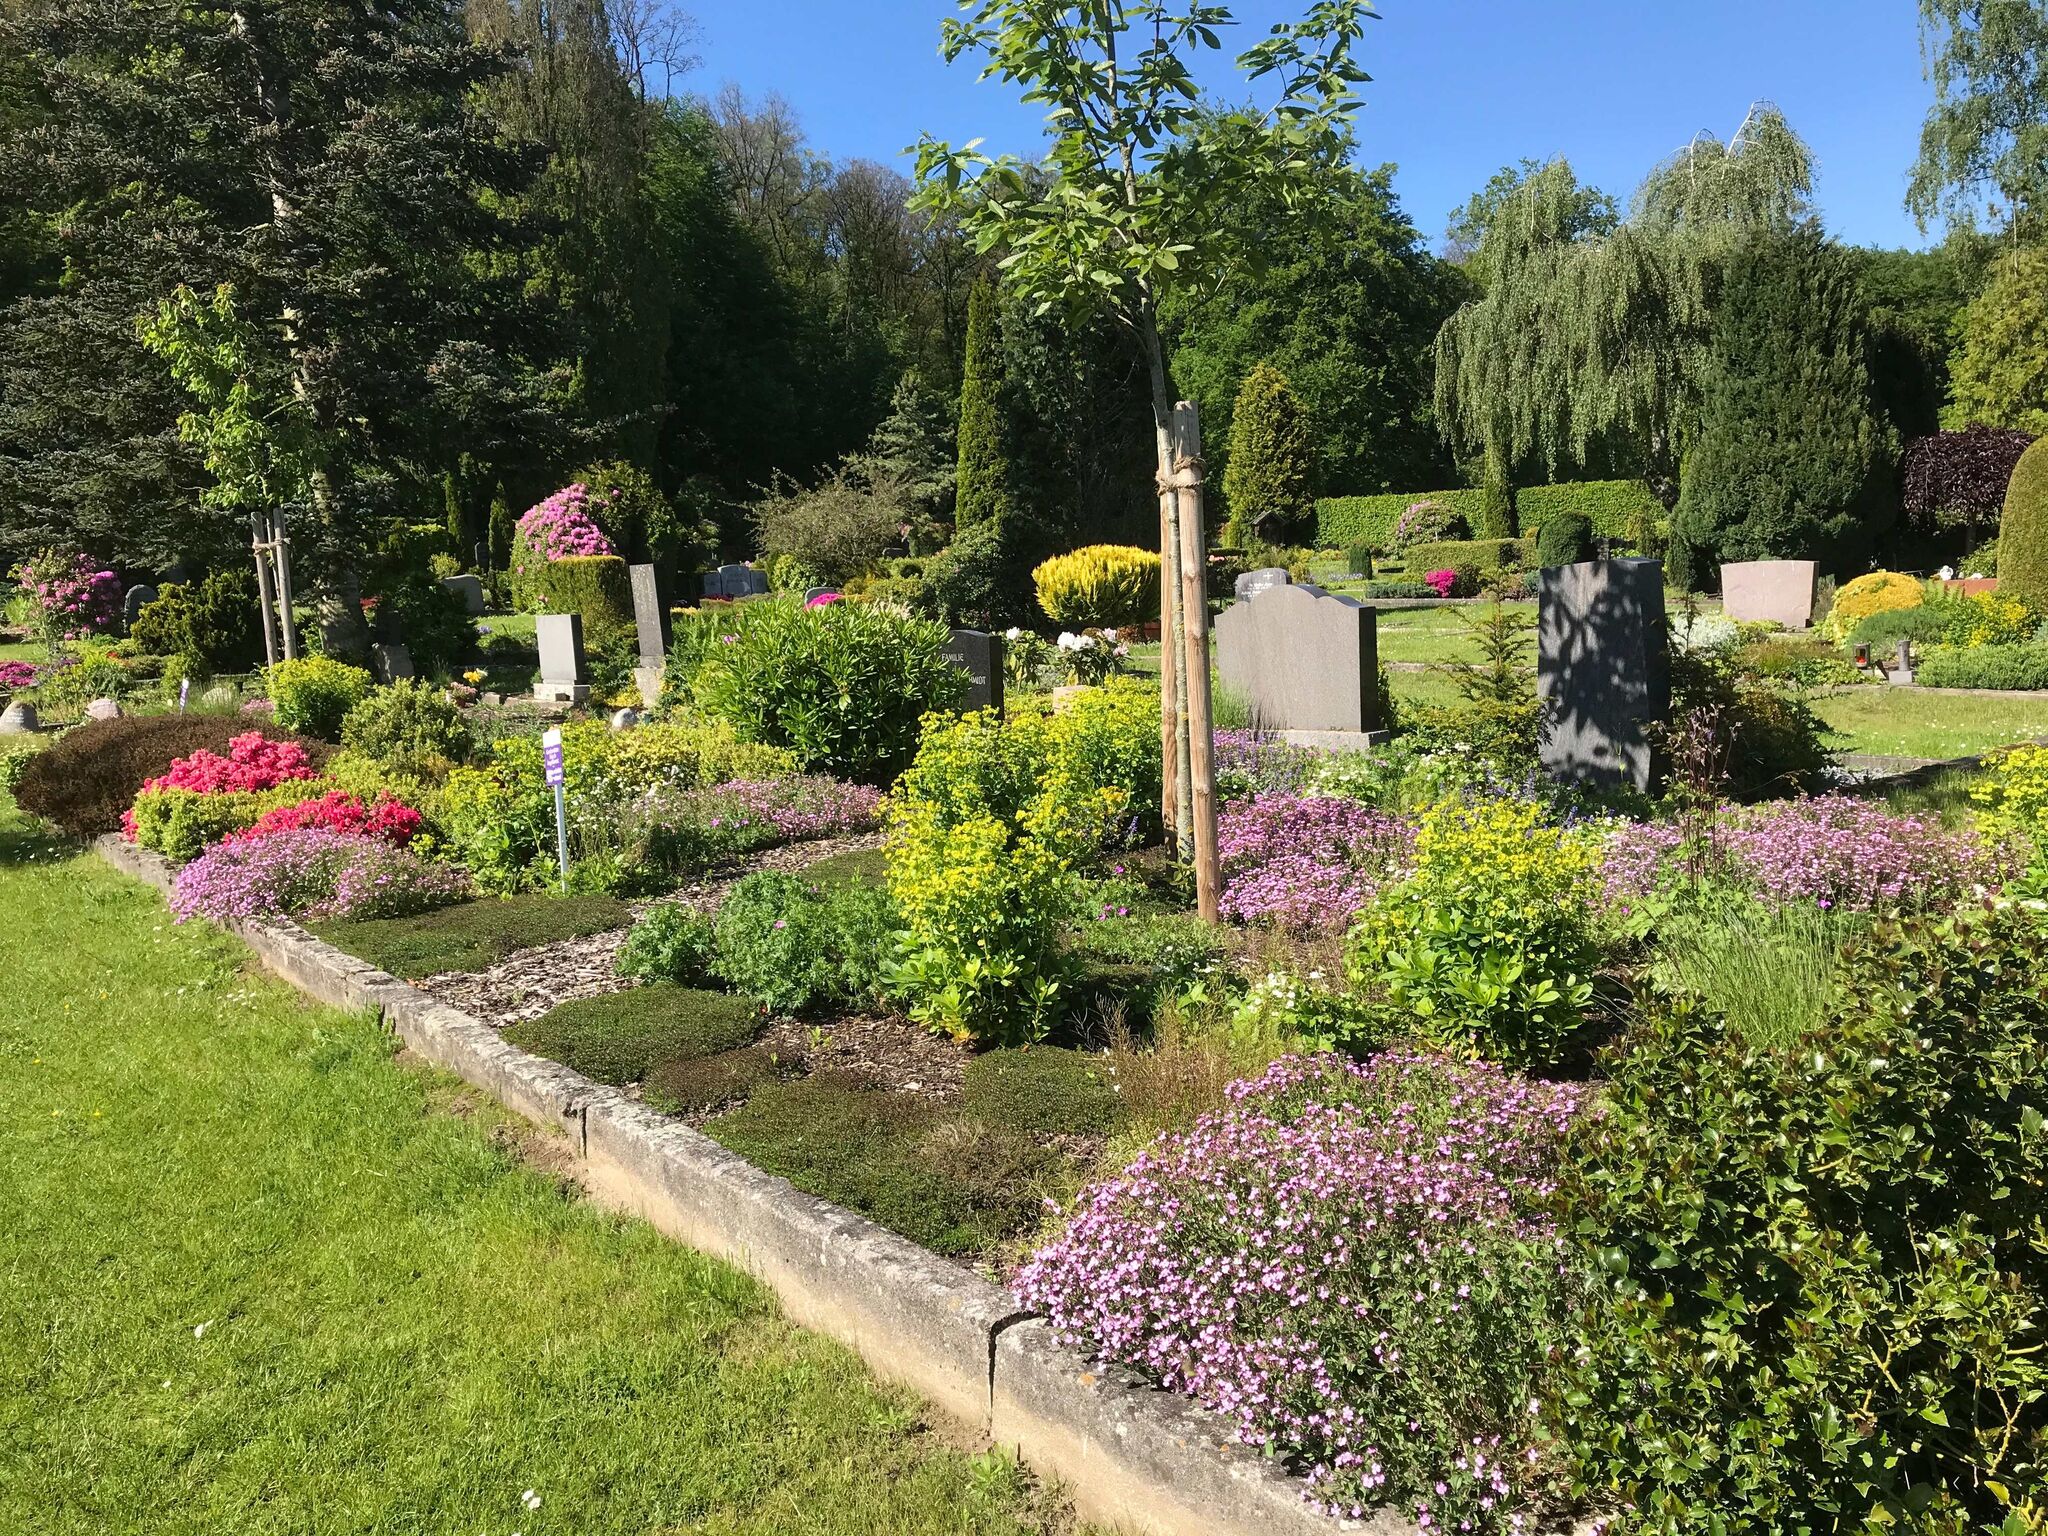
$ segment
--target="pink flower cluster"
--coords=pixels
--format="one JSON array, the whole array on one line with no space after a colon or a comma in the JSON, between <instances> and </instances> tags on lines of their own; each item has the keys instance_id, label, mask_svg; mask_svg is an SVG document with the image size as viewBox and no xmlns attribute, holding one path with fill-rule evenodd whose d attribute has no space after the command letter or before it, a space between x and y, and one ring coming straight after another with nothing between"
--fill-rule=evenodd
<instances>
[{"instance_id":1,"label":"pink flower cluster","mask_svg":"<svg viewBox=\"0 0 2048 1536\"><path fill-rule=\"evenodd\" d=\"M184 758L173 760L165 774L147 781L143 789L180 789L203 793L219 793L268 790L288 781L316 778L316 772L302 748L293 742L275 741L253 731L231 739L226 758L203 748Z\"/></svg>"},{"instance_id":2,"label":"pink flower cluster","mask_svg":"<svg viewBox=\"0 0 2048 1536\"><path fill-rule=\"evenodd\" d=\"M592 501L584 484L577 483L560 490L528 510L518 521L520 543L546 562L575 557L615 555L615 549L589 510Z\"/></svg>"},{"instance_id":3,"label":"pink flower cluster","mask_svg":"<svg viewBox=\"0 0 2048 1536\"><path fill-rule=\"evenodd\" d=\"M1394 527L1391 542L1397 550L1418 543L1447 538L1457 529L1458 519L1456 512L1443 503L1432 500L1423 500L1411 504L1404 511Z\"/></svg>"},{"instance_id":4,"label":"pink flower cluster","mask_svg":"<svg viewBox=\"0 0 2048 1536\"><path fill-rule=\"evenodd\" d=\"M230 843L251 842L282 833L313 828L370 837L399 846L409 845L424 823L421 814L388 794L380 794L375 803L367 807L357 795L336 788L319 797L268 811L249 828L226 839Z\"/></svg>"},{"instance_id":5,"label":"pink flower cluster","mask_svg":"<svg viewBox=\"0 0 2048 1536\"><path fill-rule=\"evenodd\" d=\"M1568 1283L1560 1236L1545 1214L1561 1137L1587 1096L1583 1086L1539 1084L1485 1065L1392 1051L1361 1065L1333 1056L1283 1059L1258 1080L1232 1085L1229 1109L1156 1143L1123 1172L1081 1196L1062 1234L1023 1265L1013 1284L1024 1304L1041 1309L1061 1338L1185 1392L1236 1421L1240 1440L1281 1456L1307 1475L1311 1499L1330 1514L1361 1519L1371 1507L1401 1501L1422 1525L1461 1530L1519 1530L1546 1475L1527 1408L1544 1371L1544 1334Z\"/></svg>"},{"instance_id":6,"label":"pink flower cluster","mask_svg":"<svg viewBox=\"0 0 2048 1536\"><path fill-rule=\"evenodd\" d=\"M1267 794L1226 804L1218 820L1218 847L1226 884L1218 905L1223 916L1242 923L1268 923L1301 930L1344 929L1380 886L1404 868L1413 851L1414 827L1400 819L1350 800L1285 794Z\"/></svg>"},{"instance_id":7,"label":"pink flower cluster","mask_svg":"<svg viewBox=\"0 0 2048 1536\"><path fill-rule=\"evenodd\" d=\"M38 680L38 669L31 663L11 661L0 661L0 691L10 692L32 688Z\"/></svg>"},{"instance_id":8,"label":"pink flower cluster","mask_svg":"<svg viewBox=\"0 0 2048 1536\"><path fill-rule=\"evenodd\" d=\"M214 920L292 916L315 920L406 916L464 899L470 892L464 875L377 838L316 827L283 832L252 842L219 843L180 870L169 902L180 922L197 916Z\"/></svg>"},{"instance_id":9,"label":"pink flower cluster","mask_svg":"<svg viewBox=\"0 0 2048 1536\"><path fill-rule=\"evenodd\" d=\"M1896 814L1873 802L1838 794L1725 810L1718 819L1711 848L1702 851L1705 869L1779 905L1810 901L1824 908L1866 911L1891 907L1934 907L1956 901L1976 887L1997 884L2010 873L2010 853L1965 831L1949 831L1933 817ZM1672 861L1682 841L1678 827L1650 822L1622 829L1607 841L1603 869L1608 899L1624 906L1649 894L1672 873Z\"/></svg>"},{"instance_id":10,"label":"pink flower cluster","mask_svg":"<svg viewBox=\"0 0 2048 1536\"><path fill-rule=\"evenodd\" d=\"M876 789L817 774L772 780L727 782L706 792L719 807L712 826L766 826L787 841L795 841L868 830L880 824L881 793Z\"/></svg>"},{"instance_id":11,"label":"pink flower cluster","mask_svg":"<svg viewBox=\"0 0 2048 1536\"><path fill-rule=\"evenodd\" d=\"M42 613L47 631L62 639L77 639L111 628L120 611L121 586L114 572L98 569L83 553L48 551L22 563L16 573L17 581Z\"/></svg>"},{"instance_id":12,"label":"pink flower cluster","mask_svg":"<svg viewBox=\"0 0 2048 1536\"><path fill-rule=\"evenodd\" d=\"M1457 582L1457 573L1450 569L1440 569L1426 573L1423 580L1439 598L1450 598L1454 593Z\"/></svg>"}]
</instances>

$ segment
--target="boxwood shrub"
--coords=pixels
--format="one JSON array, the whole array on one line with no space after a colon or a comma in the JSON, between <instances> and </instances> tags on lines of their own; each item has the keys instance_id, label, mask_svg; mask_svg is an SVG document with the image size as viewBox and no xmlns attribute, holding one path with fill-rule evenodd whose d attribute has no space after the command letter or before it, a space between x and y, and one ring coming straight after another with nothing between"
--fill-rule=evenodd
<instances>
[{"instance_id":1,"label":"boxwood shrub","mask_svg":"<svg viewBox=\"0 0 2048 1536\"><path fill-rule=\"evenodd\" d=\"M1406 571L1413 578L1431 571L1472 567L1482 576L1496 572L1526 570L1534 561L1534 540L1525 538L1448 541L1416 544L1404 553Z\"/></svg>"},{"instance_id":2,"label":"boxwood shrub","mask_svg":"<svg viewBox=\"0 0 2048 1536\"><path fill-rule=\"evenodd\" d=\"M1970 648L1938 651L1928 654L1918 668L1918 682L1927 687L2015 690L2048 690L2048 645L1989 645Z\"/></svg>"},{"instance_id":3,"label":"boxwood shrub","mask_svg":"<svg viewBox=\"0 0 2048 1536\"><path fill-rule=\"evenodd\" d=\"M2048 1478L2048 1067L2048 934L2034 915L2013 906L1881 928L1847 958L1837 1002L1824 1023L1788 1048L1748 1044L1722 1019L1680 1002L1656 1007L1613 1057L1604 1113L1580 1126L1561 1196L1602 1281L1579 1323L1559 1413L1592 1502L1625 1511L1624 1529L1661 1532L2020 1531L2012 1504Z\"/></svg>"},{"instance_id":4,"label":"boxwood shrub","mask_svg":"<svg viewBox=\"0 0 2048 1536\"><path fill-rule=\"evenodd\" d=\"M634 622L629 571L625 559L615 556L576 556L539 562L525 579L528 599L540 612L581 614L587 648L606 648L632 636Z\"/></svg>"},{"instance_id":5,"label":"boxwood shrub","mask_svg":"<svg viewBox=\"0 0 2048 1536\"><path fill-rule=\"evenodd\" d=\"M1619 480L1525 487L1515 493L1515 513L1523 535L1535 534L1548 519L1572 511L1587 518L1597 535L1622 542L1638 542L1661 513L1661 505L1642 481ZM1317 545L1339 549L1361 542L1381 551L1390 547L1392 531L1403 512L1417 501L1430 500L1447 504L1475 528L1485 526L1485 492L1477 487L1326 499L1317 503Z\"/></svg>"}]
</instances>

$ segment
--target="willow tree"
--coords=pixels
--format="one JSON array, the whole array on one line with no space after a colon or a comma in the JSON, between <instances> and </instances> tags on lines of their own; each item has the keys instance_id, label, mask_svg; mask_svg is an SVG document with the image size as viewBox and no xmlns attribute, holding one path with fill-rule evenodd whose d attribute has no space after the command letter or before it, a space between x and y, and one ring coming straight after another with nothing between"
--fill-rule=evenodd
<instances>
[{"instance_id":1,"label":"willow tree","mask_svg":"<svg viewBox=\"0 0 2048 1536\"><path fill-rule=\"evenodd\" d=\"M2048 0L1920 0L1923 46L1934 99L1923 126L1920 151L1909 185L1907 205L1924 231L1937 213L1967 225L1980 210L2035 239L2048 204Z\"/></svg>"},{"instance_id":2,"label":"willow tree","mask_svg":"<svg viewBox=\"0 0 2048 1536\"><path fill-rule=\"evenodd\" d=\"M1726 142L1703 134L1653 169L1633 198L1628 218L1610 228L1587 222L1588 193L1565 160L1555 160L1520 179L1487 222L1476 259L1489 278L1487 292L1448 320L1438 335L1436 385L1439 420L1456 449L1483 457L1488 483L1508 483L1516 467L1538 460L1550 474L1601 446L1628 454L1667 509L1677 502L1679 461L1696 427L1721 270L1745 237L1758 228L1792 229L1807 215L1812 184L1812 155L1774 107L1758 106Z\"/></svg>"},{"instance_id":3,"label":"willow tree","mask_svg":"<svg viewBox=\"0 0 2048 1536\"><path fill-rule=\"evenodd\" d=\"M1050 150L1039 167L926 137L918 147L919 206L959 217L982 251L998 253L1003 282L1040 313L1063 309L1081 322L1107 314L1135 337L1146 367L1161 492L1165 603L1162 736L1181 850L1194 853L1200 909L1213 918L1217 899L1204 562L1199 516L1199 449L1190 430L1192 408L1177 414L1159 322L1161 295L1178 285L1214 288L1283 232L1247 226L1240 210L1276 202L1291 214L1310 215L1327 180L1319 173L1345 156L1363 72L1353 55L1373 10L1371 0L1313 0L1300 21L1278 23L1235 61L1254 89L1268 91L1265 106L1220 112L1205 107L1193 73L1196 59L1221 49L1221 31L1235 22L1228 6L1184 0L960 0L962 15L944 23L942 52L950 63L970 54L985 60L984 75L1021 88L1024 101L1046 106ZM1195 490L1189 527L1182 527L1183 491Z\"/></svg>"}]
</instances>

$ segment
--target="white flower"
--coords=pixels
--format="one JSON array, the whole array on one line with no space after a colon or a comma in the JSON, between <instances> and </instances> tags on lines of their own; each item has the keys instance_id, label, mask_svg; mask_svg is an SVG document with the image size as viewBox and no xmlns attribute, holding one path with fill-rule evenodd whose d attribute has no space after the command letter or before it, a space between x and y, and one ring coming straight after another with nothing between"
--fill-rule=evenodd
<instances>
[{"instance_id":1,"label":"white flower","mask_svg":"<svg viewBox=\"0 0 2048 1536\"><path fill-rule=\"evenodd\" d=\"M1119 631L1114 628L1107 628L1101 631L1103 640L1107 643L1114 644L1118 638Z\"/></svg>"},{"instance_id":2,"label":"white flower","mask_svg":"<svg viewBox=\"0 0 2048 1536\"><path fill-rule=\"evenodd\" d=\"M1080 638L1069 632L1062 632L1056 643L1059 650L1072 651L1080 648Z\"/></svg>"},{"instance_id":3,"label":"white flower","mask_svg":"<svg viewBox=\"0 0 2048 1536\"><path fill-rule=\"evenodd\" d=\"M1024 632L1018 627L1013 626L1005 631L1005 637L1008 641L1015 642L1020 638Z\"/></svg>"},{"instance_id":4,"label":"white flower","mask_svg":"<svg viewBox=\"0 0 2048 1536\"><path fill-rule=\"evenodd\" d=\"M522 1504L530 1511L539 1509L542 1499L534 1489L528 1488L522 1492L521 1499Z\"/></svg>"}]
</instances>

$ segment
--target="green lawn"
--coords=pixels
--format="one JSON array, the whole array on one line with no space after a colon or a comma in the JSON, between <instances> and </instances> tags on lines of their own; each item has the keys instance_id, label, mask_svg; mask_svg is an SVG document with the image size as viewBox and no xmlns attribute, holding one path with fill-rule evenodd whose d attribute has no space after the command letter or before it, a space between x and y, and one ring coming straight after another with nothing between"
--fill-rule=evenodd
<instances>
[{"instance_id":1,"label":"green lawn","mask_svg":"<svg viewBox=\"0 0 2048 1536\"><path fill-rule=\"evenodd\" d=\"M448 1084L400 1062L371 1021L306 1006L283 985L248 974L241 946L211 931L171 925L158 898L79 854L34 842L0 809L0 950L10 1000L0 1012L0 1082L11 1121L0 1158L0 1530L102 1536L266 1536L270 1533L820 1533L1014 1533L1058 1528L1023 1478L1003 1459L948 1450L904 1395L877 1386L849 1353L782 1321L765 1291L737 1272L595 1210L513 1155L520 1127Z\"/></svg>"},{"instance_id":2,"label":"green lawn","mask_svg":"<svg viewBox=\"0 0 2048 1536\"><path fill-rule=\"evenodd\" d=\"M0 661L16 661L41 662L48 659L48 648L39 642L25 642L23 643L0 643Z\"/></svg>"},{"instance_id":3,"label":"green lawn","mask_svg":"<svg viewBox=\"0 0 2048 1536\"><path fill-rule=\"evenodd\" d=\"M2048 694L2033 698L1995 698L1868 686L1815 700L1816 711L1842 736L1834 744L1846 751L1928 759L1952 759L2048 735Z\"/></svg>"}]
</instances>

